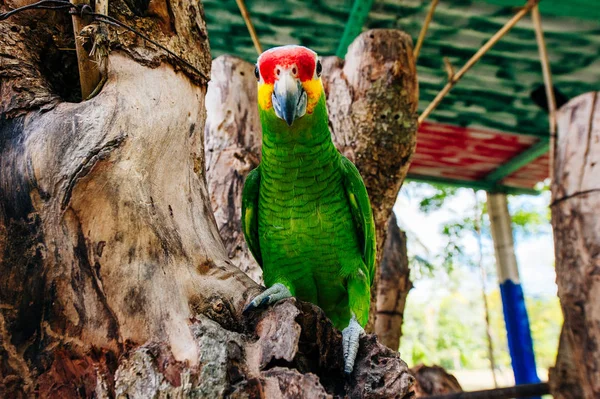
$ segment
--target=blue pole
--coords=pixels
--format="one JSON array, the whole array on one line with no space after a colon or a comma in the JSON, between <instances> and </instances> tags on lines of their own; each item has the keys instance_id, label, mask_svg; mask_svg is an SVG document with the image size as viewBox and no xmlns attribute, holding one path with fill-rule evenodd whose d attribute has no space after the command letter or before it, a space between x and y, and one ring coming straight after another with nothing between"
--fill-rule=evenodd
<instances>
[{"instance_id":1,"label":"blue pole","mask_svg":"<svg viewBox=\"0 0 600 399\"><path fill-rule=\"evenodd\" d=\"M520 282L513 241L511 220L505 194L488 193L487 198L488 211L496 257L496 262L501 294L510 355L516 384L539 383L540 379L537 374L533 344L523 291Z\"/></svg>"},{"instance_id":2,"label":"blue pole","mask_svg":"<svg viewBox=\"0 0 600 399\"><path fill-rule=\"evenodd\" d=\"M537 375L533 344L530 332L530 327L522 288L520 284L508 280L500 284L500 289L502 298L503 310L507 333L508 344L512 362L512 366L516 384L538 383L540 381Z\"/></svg>"}]
</instances>

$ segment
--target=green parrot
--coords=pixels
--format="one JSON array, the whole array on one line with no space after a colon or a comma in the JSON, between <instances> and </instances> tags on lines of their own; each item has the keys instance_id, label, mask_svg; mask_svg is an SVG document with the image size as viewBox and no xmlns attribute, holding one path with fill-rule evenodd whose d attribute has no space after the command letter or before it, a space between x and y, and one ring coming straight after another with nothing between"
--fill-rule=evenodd
<instances>
[{"instance_id":1,"label":"green parrot","mask_svg":"<svg viewBox=\"0 0 600 399\"><path fill-rule=\"evenodd\" d=\"M359 343L369 316L371 285L374 279L376 250L375 229L369 198L363 181L356 167L334 147L329 129L325 95L320 77L323 69L316 53L302 46L284 46L267 50L259 56L255 71L258 82L258 103L263 135L261 164L249 174L245 182L242 199L242 227L248 247L263 271L264 281L268 288L249 303L244 311L270 304L290 296L318 305L343 333L344 371L348 374L352 372Z\"/></svg>"}]
</instances>

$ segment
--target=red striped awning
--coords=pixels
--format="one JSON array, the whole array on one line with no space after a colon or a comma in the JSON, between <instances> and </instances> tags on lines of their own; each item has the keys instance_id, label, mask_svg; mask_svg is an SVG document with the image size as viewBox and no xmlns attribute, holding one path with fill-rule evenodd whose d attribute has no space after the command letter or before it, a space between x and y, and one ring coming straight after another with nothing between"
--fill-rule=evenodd
<instances>
[{"instance_id":1,"label":"red striped awning","mask_svg":"<svg viewBox=\"0 0 600 399\"><path fill-rule=\"evenodd\" d=\"M532 159L528 159L526 153L540 144L542 139L532 135L516 134L478 128L467 128L445 124L425 122L419 128L417 139L417 147L409 172L409 177L425 180L453 183L474 182L474 187L485 184L518 189L532 189L540 182L548 177L549 166L547 150L531 152ZM489 181L490 174L496 171L500 175ZM512 167L498 169L515 161ZM502 170L506 170L506 176L502 175Z\"/></svg>"}]
</instances>

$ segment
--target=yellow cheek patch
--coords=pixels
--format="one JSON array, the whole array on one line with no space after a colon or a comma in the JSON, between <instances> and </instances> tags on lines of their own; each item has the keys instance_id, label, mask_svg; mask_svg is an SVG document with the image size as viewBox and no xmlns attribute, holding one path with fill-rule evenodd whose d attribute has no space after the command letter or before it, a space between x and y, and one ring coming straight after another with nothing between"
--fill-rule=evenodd
<instances>
[{"instance_id":1,"label":"yellow cheek patch","mask_svg":"<svg viewBox=\"0 0 600 399\"><path fill-rule=\"evenodd\" d=\"M302 82L303 87L307 94L307 113L312 113L321 96L323 93L323 87L320 79L307 80L309 81ZM272 106L272 96L274 88L274 84L260 83L258 85L258 101L259 107L263 110L269 110Z\"/></svg>"},{"instance_id":2,"label":"yellow cheek patch","mask_svg":"<svg viewBox=\"0 0 600 399\"><path fill-rule=\"evenodd\" d=\"M316 79L313 79L302 82L303 87L307 94L307 108L306 113L312 113L321 96L323 93L323 88L322 83L320 78Z\"/></svg>"},{"instance_id":3,"label":"yellow cheek patch","mask_svg":"<svg viewBox=\"0 0 600 399\"><path fill-rule=\"evenodd\" d=\"M258 83L258 101L259 107L263 110L267 110L272 108L272 96L274 88L274 84Z\"/></svg>"}]
</instances>

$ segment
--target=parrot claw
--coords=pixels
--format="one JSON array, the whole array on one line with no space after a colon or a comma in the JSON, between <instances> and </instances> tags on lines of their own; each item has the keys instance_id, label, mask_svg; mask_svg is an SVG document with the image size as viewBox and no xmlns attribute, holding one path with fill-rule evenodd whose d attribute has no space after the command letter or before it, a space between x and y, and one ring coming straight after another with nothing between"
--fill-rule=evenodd
<instances>
[{"instance_id":1,"label":"parrot claw","mask_svg":"<svg viewBox=\"0 0 600 399\"><path fill-rule=\"evenodd\" d=\"M359 337L365 334L364 330L357 321L356 317L353 315L347 327L342 331L343 343L344 369L344 374L349 375L352 373L359 346Z\"/></svg>"},{"instance_id":2,"label":"parrot claw","mask_svg":"<svg viewBox=\"0 0 600 399\"><path fill-rule=\"evenodd\" d=\"M258 295L244 308L243 313L247 313L248 311L268 305L272 304L280 300L291 297L292 295L289 289L284 285L280 283L276 283Z\"/></svg>"}]
</instances>

